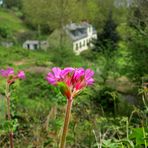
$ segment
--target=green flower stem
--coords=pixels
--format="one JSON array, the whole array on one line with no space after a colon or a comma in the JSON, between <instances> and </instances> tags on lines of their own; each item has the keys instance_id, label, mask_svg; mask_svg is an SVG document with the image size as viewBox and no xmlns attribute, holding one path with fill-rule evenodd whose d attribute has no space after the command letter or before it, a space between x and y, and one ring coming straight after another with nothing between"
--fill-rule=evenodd
<instances>
[{"instance_id":1,"label":"green flower stem","mask_svg":"<svg viewBox=\"0 0 148 148\"><path fill-rule=\"evenodd\" d=\"M72 99L68 99L67 102L67 106L66 111L64 124L63 131L60 143L60 148L65 148L66 138L66 134L67 136L68 129L70 118L72 105L73 99L71 98Z\"/></svg>"},{"instance_id":2,"label":"green flower stem","mask_svg":"<svg viewBox=\"0 0 148 148\"><path fill-rule=\"evenodd\" d=\"M9 85L6 81L6 92L7 106L7 112L8 120L11 121L11 117L10 104L10 94L9 89ZM14 148L13 137L13 133L11 130L9 133L10 147L10 148Z\"/></svg>"},{"instance_id":3,"label":"green flower stem","mask_svg":"<svg viewBox=\"0 0 148 148\"><path fill-rule=\"evenodd\" d=\"M145 131L144 127L142 127L143 133L144 138L145 148L147 148L147 144Z\"/></svg>"}]
</instances>

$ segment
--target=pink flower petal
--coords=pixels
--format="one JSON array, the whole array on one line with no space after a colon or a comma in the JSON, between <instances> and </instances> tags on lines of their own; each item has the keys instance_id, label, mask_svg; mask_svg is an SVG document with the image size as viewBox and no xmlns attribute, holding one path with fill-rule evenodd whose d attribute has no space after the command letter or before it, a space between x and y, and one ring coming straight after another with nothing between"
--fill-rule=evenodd
<instances>
[{"instance_id":1,"label":"pink flower petal","mask_svg":"<svg viewBox=\"0 0 148 148\"><path fill-rule=\"evenodd\" d=\"M6 70L2 69L1 71L0 69L0 74L4 77L9 77L9 76L14 74L14 72L13 68L7 68Z\"/></svg>"},{"instance_id":2,"label":"pink flower petal","mask_svg":"<svg viewBox=\"0 0 148 148\"><path fill-rule=\"evenodd\" d=\"M52 70L54 74L55 78L60 79L61 78L60 73L61 75L61 69L57 67L53 67L55 68L52 68Z\"/></svg>"},{"instance_id":3,"label":"pink flower petal","mask_svg":"<svg viewBox=\"0 0 148 148\"><path fill-rule=\"evenodd\" d=\"M92 78L90 78L90 79L86 81L87 85L92 85L94 83L94 79Z\"/></svg>"},{"instance_id":4,"label":"pink flower petal","mask_svg":"<svg viewBox=\"0 0 148 148\"><path fill-rule=\"evenodd\" d=\"M76 69L74 74L73 77L74 80L78 80L80 77L84 76L84 74L85 70L83 68L79 68L77 69Z\"/></svg>"},{"instance_id":5,"label":"pink flower petal","mask_svg":"<svg viewBox=\"0 0 148 148\"><path fill-rule=\"evenodd\" d=\"M46 79L48 82L49 83L53 85L55 85L57 81L54 79L47 76Z\"/></svg>"},{"instance_id":6,"label":"pink flower petal","mask_svg":"<svg viewBox=\"0 0 148 148\"><path fill-rule=\"evenodd\" d=\"M19 77L17 78L24 79L25 79L25 75L24 71L19 71L17 75Z\"/></svg>"},{"instance_id":7,"label":"pink flower petal","mask_svg":"<svg viewBox=\"0 0 148 148\"><path fill-rule=\"evenodd\" d=\"M86 69L85 74L85 79L87 80L91 78L94 74L94 73L95 72L90 69Z\"/></svg>"},{"instance_id":8,"label":"pink flower petal","mask_svg":"<svg viewBox=\"0 0 148 148\"><path fill-rule=\"evenodd\" d=\"M54 75L52 74L54 73L49 72L47 75L47 76L52 78L55 79Z\"/></svg>"},{"instance_id":9,"label":"pink flower petal","mask_svg":"<svg viewBox=\"0 0 148 148\"><path fill-rule=\"evenodd\" d=\"M72 73L75 69L71 67L66 67L68 68L64 68L61 73L61 77L64 78L68 73Z\"/></svg>"}]
</instances>

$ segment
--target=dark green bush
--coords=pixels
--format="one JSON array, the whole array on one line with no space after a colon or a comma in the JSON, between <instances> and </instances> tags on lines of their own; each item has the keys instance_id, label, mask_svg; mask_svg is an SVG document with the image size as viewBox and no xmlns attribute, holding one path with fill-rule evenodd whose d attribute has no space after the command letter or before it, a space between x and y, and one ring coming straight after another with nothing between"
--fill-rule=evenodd
<instances>
[{"instance_id":1,"label":"dark green bush","mask_svg":"<svg viewBox=\"0 0 148 148\"><path fill-rule=\"evenodd\" d=\"M4 27L0 26L0 37L4 38L8 38L11 34L12 33L8 30L10 29L6 27L8 26L2 26Z\"/></svg>"},{"instance_id":2,"label":"dark green bush","mask_svg":"<svg viewBox=\"0 0 148 148\"><path fill-rule=\"evenodd\" d=\"M111 113L116 114L117 109L119 101L119 97L118 93L115 89L108 87L104 86L106 87L104 87L100 90L97 93L96 91L93 97L93 100L97 108L101 108L99 107L102 106L103 110L108 113Z\"/></svg>"}]
</instances>

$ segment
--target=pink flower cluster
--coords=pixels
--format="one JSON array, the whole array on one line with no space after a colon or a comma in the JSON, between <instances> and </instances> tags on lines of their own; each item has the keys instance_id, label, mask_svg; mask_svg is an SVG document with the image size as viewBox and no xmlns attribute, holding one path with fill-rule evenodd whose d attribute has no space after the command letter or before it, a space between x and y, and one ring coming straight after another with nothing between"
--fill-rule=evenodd
<instances>
[{"instance_id":1,"label":"pink flower cluster","mask_svg":"<svg viewBox=\"0 0 148 148\"><path fill-rule=\"evenodd\" d=\"M46 78L48 82L52 85L57 85L61 83L61 82L66 86L64 91L64 95L68 98L67 99L73 98L76 95L83 89L87 86L92 85L94 82L93 75L94 77L94 71L93 71L90 69L78 68L66 67L68 68L61 69L57 67L53 67L51 72L48 73Z\"/></svg>"},{"instance_id":2,"label":"pink flower cluster","mask_svg":"<svg viewBox=\"0 0 148 148\"><path fill-rule=\"evenodd\" d=\"M12 68L7 68L6 70L2 69L0 71L0 75L3 77L7 78L7 81L10 85L12 83L17 79L25 79L25 75L24 71L20 71L16 74L14 73L14 69Z\"/></svg>"}]
</instances>

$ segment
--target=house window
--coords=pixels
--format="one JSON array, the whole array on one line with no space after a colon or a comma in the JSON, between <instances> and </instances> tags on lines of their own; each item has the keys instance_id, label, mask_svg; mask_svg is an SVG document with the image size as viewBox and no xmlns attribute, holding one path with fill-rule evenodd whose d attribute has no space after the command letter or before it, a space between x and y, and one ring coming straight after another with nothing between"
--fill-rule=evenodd
<instances>
[{"instance_id":1,"label":"house window","mask_svg":"<svg viewBox=\"0 0 148 148\"><path fill-rule=\"evenodd\" d=\"M90 42L88 38L87 40L87 46L91 45L90 44Z\"/></svg>"},{"instance_id":2,"label":"house window","mask_svg":"<svg viewBox=\"0 0 148 148\"><path fill-rule=\"evenodd\" d=\"M78 43L76 43L76 50L78 50Z\"/></svg>"},{"instance_id":3,"label":"house window","mask_svg":"<svg viewBox=\"0 0 148 148\"><path fill-rule=\"evenodd\" d=\"M30 49L30 45L28 43L27 45L27 49Z\"/></svg>"},{"instance_id":4,"label":"house window","mask_svg":"<svg viewBox=\"0 0 148 148\"><path fill-rule=\"evenodd\" d=\"M38 47L38 45L36 44L34 44L34 49L37 49Z\"/></svg>"}]
</instances>

